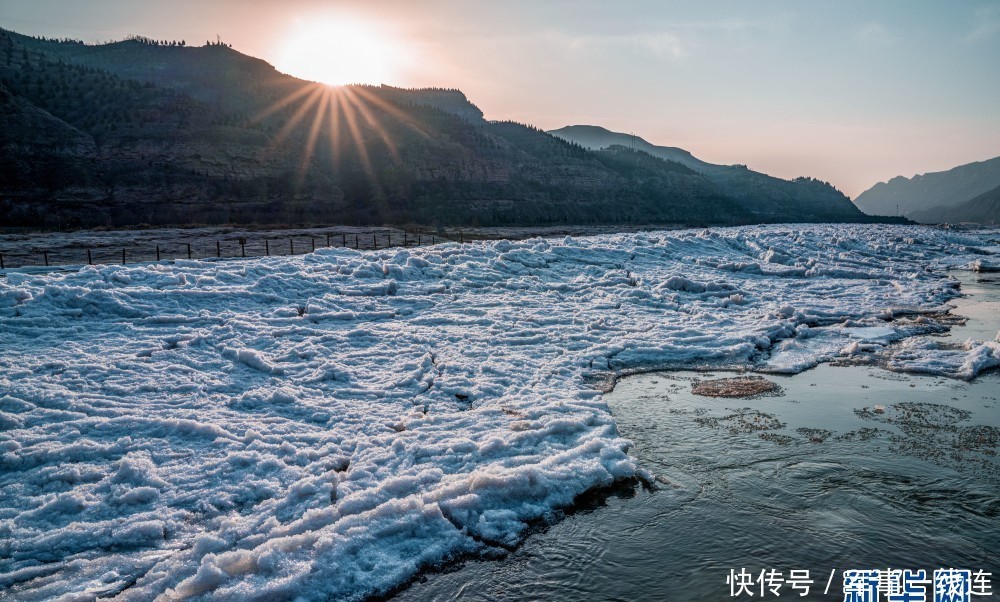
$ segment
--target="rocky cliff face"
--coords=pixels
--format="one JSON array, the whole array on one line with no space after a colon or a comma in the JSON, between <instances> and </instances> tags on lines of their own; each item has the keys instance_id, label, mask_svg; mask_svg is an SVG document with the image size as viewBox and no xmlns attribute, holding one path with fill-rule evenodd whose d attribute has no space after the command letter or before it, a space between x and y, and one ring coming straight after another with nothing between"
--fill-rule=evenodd
<instances>
[{"instance_id":1,"label":"rocky cliff face","mask_svg":"<svg viewBox=\"0 0 1000 602\"><path fill-rule=\"evenodd\" d=\"M620 146L594 151L523 124L485 121L481 111L458 90L408 90L384 86L328 87L283 75L266 63L220 45L190 47L135 40L94 46L37 39L0 30L0 83L3 87L0 201L0 222L5 224L65 226L242 222L269 223L357 223L414 222L445 225L506 225L620 223L724 224L864 218L858 213L841 211L823 186L799 182L765 186L757 176L735 173L726 179L638 149Z\"/></svg>"}]
</instances>

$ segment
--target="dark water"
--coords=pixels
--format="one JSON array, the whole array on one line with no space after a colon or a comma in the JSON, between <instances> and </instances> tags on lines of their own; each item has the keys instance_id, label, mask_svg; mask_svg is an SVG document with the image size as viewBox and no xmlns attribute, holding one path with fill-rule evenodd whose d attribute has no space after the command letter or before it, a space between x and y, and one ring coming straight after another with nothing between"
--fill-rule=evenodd
<instances>
[{"instance_id":1,"label":"dark water","mask_svg":"<svg viewBox=\"0 0 1000 602\"><path fill-rule=\"evenodd\" d=\"M946 567L993 571L994 591L1000 588L1000 380L996 371L967 383L937 377L890 373L875 367L823 365L796 376L766 376L782 388L781 394L750 400L718 399L693 395L691 385L695 380L727 377L731 374L682 372L639 375L622 380L607 397L623 434L636 442L634 453L640 465L656 476L657 488L632 487L613 495L595 509L579 512L528 538L523 545L500 561L469 561L451 572L430 575L398 596L405 600L730 600L729 569L790 571L808 569L814 583L807 598L784 587L781 598L842 600L843 569L909 568L929 570ZM965 276L962 289L971 296L958 302L955 312L975 319L953 330L949 339L994 338L1000 325L1000 286ZM835 570L828 595L822 593Z\"/></svg>"}]
</instances>

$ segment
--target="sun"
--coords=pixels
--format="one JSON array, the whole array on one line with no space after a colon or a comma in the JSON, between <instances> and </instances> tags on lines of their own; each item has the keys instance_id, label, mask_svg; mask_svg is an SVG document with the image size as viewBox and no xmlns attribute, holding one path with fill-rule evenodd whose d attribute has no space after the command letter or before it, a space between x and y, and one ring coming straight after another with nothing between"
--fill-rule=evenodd
<instances>
[{"instance_id":1,"label":"sun","mask_svg":"<svg viewBox=\"0 0 1000 602\"><path fill-rule=\"evenodd\" d=\"M392 81L396 50L391 42L369 25L358 21L338 20L327 20L301 26L293 32L278 53L275 66L280 71L299 78L336 86L351 84L380 84Z\"/></svg>"}]
</instances>

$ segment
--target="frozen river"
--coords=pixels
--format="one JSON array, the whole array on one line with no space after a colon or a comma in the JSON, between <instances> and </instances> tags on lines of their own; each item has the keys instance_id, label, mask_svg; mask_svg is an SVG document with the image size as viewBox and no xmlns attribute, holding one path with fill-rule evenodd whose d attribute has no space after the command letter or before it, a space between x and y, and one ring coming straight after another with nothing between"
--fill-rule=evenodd
<instances>
[{"instance_id":1,"label":"frozen river","mask_svg":"<svg viewBox=\"0 0 1000 602\"><path fill-rule=\"evenodd\" d=\"M990 372L969 382L932 376L890 372L875 366L825 364L795 375L768 375L781 392L752 399L714 399L692 394L692 383L732 376L724 372L687 372L649 373L626 377L606 397L623 435L635 441L638 463L656 475L654 490L636 485L610 492L554 526L530 536L523 546L499 562L473 561L450 573L431 575L398 597L402 600L586 600L730 600L729 572L745 568L756 578L762 569L775 569L787 580L791 570L808 570L815 583L804 599L843 600L843 569L927 569L956 567L992 572L994 584L1000 570L1000 373ZM969 337L995 337L1000 326L1000 282L958 272L966 296L955 300L953 314L971 318L939 339L943 342L963 342ZM785 597L803 599L786 584L778 591ZM828 594L823 595L832 571L836 573Z\"/></svg>"},{"instance_id":2,"label":"frozen river","mask_svg":"<svg viewBox=\"0 0 1000 602\"><path fill-rule=\"evenodd\" d=\"M725 592L718 570L775 562L775 570L842 568L841 562L939 561L915 551L925 541L971 565L990 547L988 519L996 516L990 407L977 408L972 393L1000 362L1000 344L983 328L966 342L940 336L956 323L945 311L961 292L949 272L977 261L992 266L1000 256L1000 232L866 225L776 226L632 233L366 250L318 247L314 253L225 261L178 258L157 263L91 266L47 273L7 269L0 281L0 595L26 601L66 596L129 599L361 599L391 592L427 569L524 550L491 567L506 570L536 547L528 536L595 491L641 477L662 486L621 504L621 521L607 527L648 541L579 535L579 544L619 565L636 555L654 559L682 543L662 569L640 564L631 575L667 585ZM780 382L786 394L749 401L690 398L691 373L622 379L653 370L757 370ZM853 525L871 514L891 527L917 529L894 556L871 551L887 542L888 530L847 539ZM564 571L578 573L592 557L571 548L563 539ZM872 364L928 379L906 382L867 376ZM944 518L912 522L926 504L955 523L950 541L941 537ZM882 414L863 396L882 385L896 387ZM810 388L810 379L830 373L825 361L855 366ZM814 404L797 391L834 391L833 383L850 387ZM582 525L572 518L556 524L544 537ZM504 589L533 583L528 574L504 581ZM912 421L927 437L909 437L901 421ZM953 451L969 462L947 464ZM972 452L945 446L968 441ZM658 515L659 529L640 530ZM813 405L831 414L818 421ZM916 477L941 473L934 483Z\"/></svg>"}]
</instances>

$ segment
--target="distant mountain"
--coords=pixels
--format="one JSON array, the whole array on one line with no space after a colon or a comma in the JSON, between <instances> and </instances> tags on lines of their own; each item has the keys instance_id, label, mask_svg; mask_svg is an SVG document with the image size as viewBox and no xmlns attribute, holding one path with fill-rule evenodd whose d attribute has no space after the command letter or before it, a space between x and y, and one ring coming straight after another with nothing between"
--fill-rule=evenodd
<instances>
[{"instance_id":1,"label":"distant mountain","mask_svg":"<svg viewBox=\"0 0 1000 602\"><path fill-rule=\"evenodd\" d=\"M744 165L719 165L706 162L695 157L688 151L680 148L654 145L635 135L610 131L602 127L590 125L572 125L548 132L553 135L592 150L602 150L616 145L635 149L669 161L677 162L706 177L728 196L741 199L751 212L765 222L777 215L793 213L808 213L820 207L843 216L858 215L849 206L847 197L831 185L816 179L804 177L789 181L751 170Z\"/></svg>"},{"instance_id":2,"label":"distant mountain","mask_svg":"<svg viewBox=\"0 0 1000 602\"><path fill-rule=\"evenodd\" d=\"M573 142L591 150L599 150L614 146L619 146L637 149L666 160L679 163L699 173L711 173L715 171L728 169L728 166L718 166L697 159L689 152L681 148L660 146L654 145L635 135L610 131L603 127L590 125L573 125L554 130L549 130L548 133L568 141Z\"/></svg>"},{"instance_id":3,"label":"distant mountain","mask_svg":"<svg viewBox=\"0 0 1000 602\"><path fill-rule=\"evenodd\" d=\"M482 112L458 90L355 86L333 88L281 74L265 62L216 43L197 47L138 38L101 45L35 38L0 29L0 225L92 226L97 225L224 223L419 223L431 225L664 224L691 225L868 220L841 193L816 180L783 181L737 167L711 166L678 149L672 154L619 142L595 151L520 123L484 121Z\"/></svg>"},{"instance_id":4,"label":"distant mountain","mask_svg":"<svg viewBox=\"0 0 1000 602\"><path fill-rule=\"evenodd\" d=\"M857 197L854 202L864 212L875 215L901 215L920 221L968 221L949 217L941 211L956 208L977 196L1000 186L1000 156L989 160L962 165L946 171L923 174L908 178L898 176L886 182L877 184Z\"/></svg>"},{"instance_id":5,"label":"distant mountain","mask_svg":"<svg viewBox=\"0 0 1000 602\"><path fill-rule=\"evenodd\" d=\"M923 223L963 223L1000 224L1000 186L955 206L945 207L940 206L912 213L914 220Z\"/></svg>"}]
</instances>

